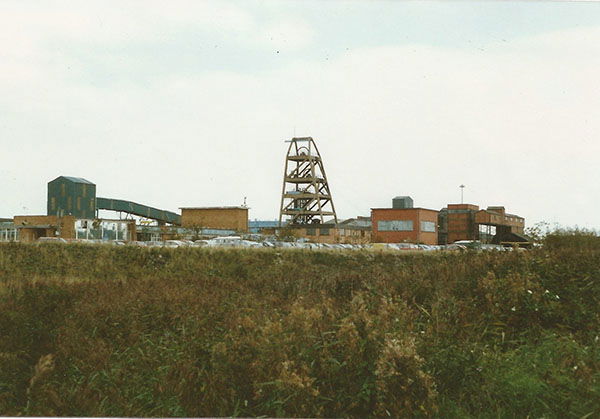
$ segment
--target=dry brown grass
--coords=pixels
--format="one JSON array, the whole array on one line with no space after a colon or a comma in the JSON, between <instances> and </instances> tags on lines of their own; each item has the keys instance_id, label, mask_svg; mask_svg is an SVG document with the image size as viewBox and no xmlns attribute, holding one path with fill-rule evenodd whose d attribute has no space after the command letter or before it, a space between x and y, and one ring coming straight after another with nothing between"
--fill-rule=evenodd
<instances>
[{"instance_id":1,"label":"dry brown grass","mask_svg":"<svg viewBox=\"0 0 600 419\"><path fill-rule=\"evenodd\" d=\"M440 254L433 257L418 254L260 250L168 249L13 245L0 247L0 334L7 338L0 340L0 412L12 415L128 416L386 416L499 417L512 416L578 417L599 412L600 386L599 301L600 249L563 247L533 252Z\"/></svg>"}]
</instances>

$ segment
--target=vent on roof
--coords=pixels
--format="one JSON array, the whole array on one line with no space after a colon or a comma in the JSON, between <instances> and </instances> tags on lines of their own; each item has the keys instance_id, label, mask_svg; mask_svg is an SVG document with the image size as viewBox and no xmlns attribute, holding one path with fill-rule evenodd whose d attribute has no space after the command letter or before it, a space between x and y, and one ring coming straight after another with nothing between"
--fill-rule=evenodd
<instances>
[{"instance_id":1,"label":"vent on roof","mask_svg":"<svg viewBox=\"0 0 600 419\"><path fill-rule=\"evenodd\" d=\"M396 209L413 208L413 199L409 196L398 196L394 198L393 199L393 208Z\"/></svg>"}]
</instances>

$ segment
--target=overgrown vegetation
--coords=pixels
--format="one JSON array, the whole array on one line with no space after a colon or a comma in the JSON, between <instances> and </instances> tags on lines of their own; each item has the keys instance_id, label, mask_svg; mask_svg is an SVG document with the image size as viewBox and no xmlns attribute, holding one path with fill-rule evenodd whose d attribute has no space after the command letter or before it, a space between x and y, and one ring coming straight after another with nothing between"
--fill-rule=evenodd
<instances>
[{"instance_id":1,"label":"overgrown vegetation","mask_svg":"<svg viewBox=\"0 0 600 419\"><path fill-rule=\"evenodd\" d=\"M0 246L0 413L5 415L134 416L307 416L572 417L597 417L600 413L600 245L598 238L579 234L547 235L545 247L529 252L409 254L366 252L329 252L179 248L173 249L71 245L38 246L11 244Z\"/></svg>"}]
</instances>

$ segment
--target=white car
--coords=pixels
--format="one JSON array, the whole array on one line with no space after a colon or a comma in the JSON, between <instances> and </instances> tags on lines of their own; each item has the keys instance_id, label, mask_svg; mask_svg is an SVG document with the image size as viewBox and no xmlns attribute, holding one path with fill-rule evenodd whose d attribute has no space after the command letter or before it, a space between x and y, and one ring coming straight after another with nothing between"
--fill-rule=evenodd
<instances>
[{"instance_id":1,"label":"white car","mask_svg":"<svg viewBox=\"0 0 600 419\"><path fill-rule=\"evenodd\" d=\"M179 247L188 246L188 244L180 240L166 240L163 245L166 247Z\"/></svg>"},{"instance_id":2,"label":"white car","mask_svg":"<svg viewBox=\"0 0 600 419\"><path fill-rule=\"evenodd\" d=\"M63 239L65 238L53 237L41 237L37 239L38 244L39 243L67 243L67 240Z\"/></svg>"}]
</instances>

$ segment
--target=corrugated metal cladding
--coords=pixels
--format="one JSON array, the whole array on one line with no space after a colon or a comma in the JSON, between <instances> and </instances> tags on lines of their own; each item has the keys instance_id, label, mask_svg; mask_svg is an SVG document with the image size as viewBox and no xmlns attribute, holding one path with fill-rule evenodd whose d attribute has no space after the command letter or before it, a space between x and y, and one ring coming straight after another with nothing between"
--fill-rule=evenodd
<instances>
[{"instance_id":1,"label":"corrugated metal cladding","mask_svg":"<svg viewBox=\"0 0 600 419\"><path fill-rule=\"evenodd\" d=\"M409 196L398 196L392 199L392 208L396 209L413 208L414 203L412 198Z\"/></svg>"},{"instance_id":2,"label":"corrugated metal cladding","mask_svg":"<svg viewBox=\"0 0 600 419\"><path fill-rule=\"evenodd\" d=\"M91 219L95 218L96 206L96 185L86 179L64 176L60 176L48 183L47 215L54 215L58 216L71 215L75 216L76 218Z\"/></svg>"},{"instance_id":3,"label":"corrugated metal cladding","mask_svg":"<svg viewBox=\"0 0 600 419\"><path fill-rule=\"evenodd\" d=\"M97 200L97 205L98 209L117 211L120 211L172 224L181 224L181 218L178 214L168 211L162 210L133 202L124 200L104 198L99 197Z\"/></svg>"}]
</instances>

